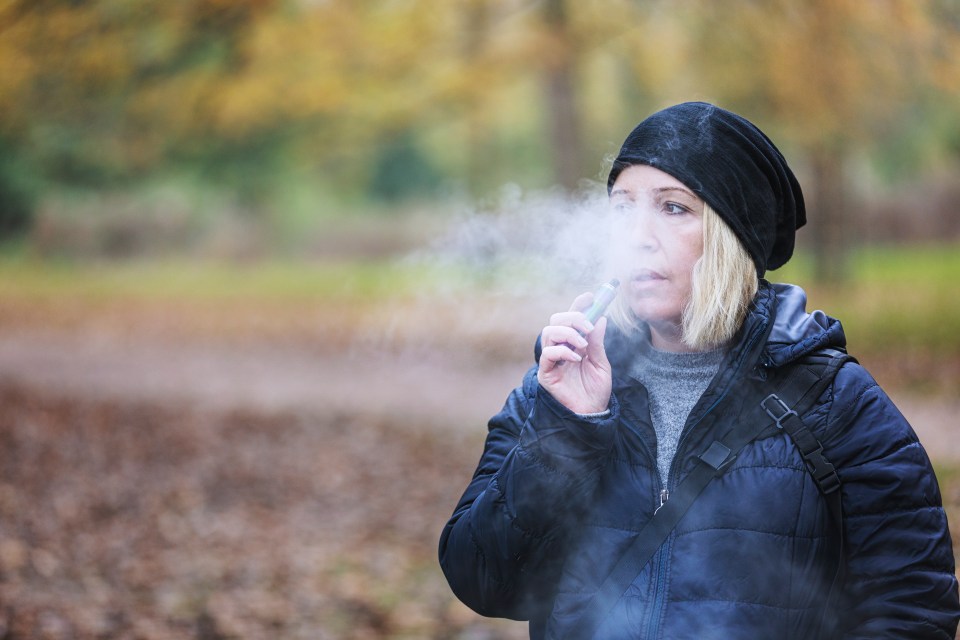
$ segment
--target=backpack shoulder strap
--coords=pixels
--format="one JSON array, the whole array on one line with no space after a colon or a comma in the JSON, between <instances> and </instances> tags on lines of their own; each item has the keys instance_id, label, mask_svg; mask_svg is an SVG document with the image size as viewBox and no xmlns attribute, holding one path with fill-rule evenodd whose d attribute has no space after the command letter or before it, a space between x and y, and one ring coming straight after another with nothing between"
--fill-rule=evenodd
<instances>
[{"instance_id":1,"label":"backpack shoulder strap","mask_svg":"<svg viewBox=\"0 0 960 640\"><path fill-rule=\"evenodd\" d=\"M824 455L822 445L799 417L810 410L824 390L831 384L840 368L846 363L857 360L844 351L832 350L822 350L805 358L792 369L779 394L771 393L760 403L765 411L796 445L812 477L826 501L838 536L839 559L827 596L827 606L832 602L845 576L845 543L841 489L841 483L835 467ZM809 381L811 376L816 379L813 384L799 381L801 377ZM827 623L826 617L821 617L821 630Z\"/></svg>"},{"instance_id":2,"label":"backpack shoulder strap","mask_svg":"<svg viewBox=\"0 0 960 640\"><path fill-rule=\"evenodd\" d=\"M784 431L796 445L821 493L828 499L835 522L842 532L842 514L839 501L840 482L834 466L824 455L821 444L800 418L811 409L824 390L831 384L838 370L846 363L857 360L845 352L834 349L825 349L807 356L793 366L777 385L778 390L766 396L760 403L767 415L774 420L776 426Z\"/></svg>"},{"instance_id":3,"label":"backpack shoulder strap","mask_svg":"<svg viewBox=\"0 0 960 640\"><path fill-rule=\"evenodd\" d=\"M591 638L610 611L710 481L723 473L744 447L755 439L771 425L763 418L766 413L793 438L805 431L822 455L822 448L799 418L797 410L802 414L810 409L843 363L853 358L842 352L825 350L809 356L789 369L787 375L776 377L758 385L757 407L747 413L754 418L741 420L719 439L712 442L698 457L702 464L696 466L636 536L621 556L571 629L569 637ZM837 480L835 491L839 510L839 481L832 466L826 463L833 475L825 470L823 475ZM768 391L775 390L764 397L758 390ZM792 431L787 430L787 421Z\"/></svg>"}]
</instances>

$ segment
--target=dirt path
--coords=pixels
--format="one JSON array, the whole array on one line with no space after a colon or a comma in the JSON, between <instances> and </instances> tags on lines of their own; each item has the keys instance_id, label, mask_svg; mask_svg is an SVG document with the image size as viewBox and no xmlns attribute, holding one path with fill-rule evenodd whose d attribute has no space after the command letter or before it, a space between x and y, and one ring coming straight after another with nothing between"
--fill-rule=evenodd
<instances>
[{"instance_id":1,"label":"dirt path","mask_svg":"<svg viewBox=\"0 0 960 640\"><path fill-rule=\"evenodd\" d=\"M251 343L243 346L173 344L156 341L126 341L111 335L73 335L50 331L22 332L0 337L0 378L42 390L102 399L185 402L216 410L247 409L262 411L295 411L400 416L442 425L476 428L498 409L527 366L521 361L478 367L443 354L411 351L402 355L361 350L348 353L317 353Z\"/></svg>"},{"instance_id":2,"label":"dirt path","mask_svg":"<svg viewBox=\"0 0 960 640\"><path fill-rule=\"evenodd\" d=\"M20 331L0 336L0 379L60 394L81 394L87 398L183 403L214 409L286 410L351 415L404 416L406 421L466 430L483 428L487 418L499 408L508 393L519 380L527 363L520 360L478 365L450 354L419 350L400 354L360 349L351 353L319 353L259 344L179 344L141 339L128 341L112 334L73 335L60 331ZM895 401L919 434L922 441L934 460L960 460L960 438L956 437L956 418L960 413L960 399L910 397L893 392Z\"/></svg>"}]
</instances>

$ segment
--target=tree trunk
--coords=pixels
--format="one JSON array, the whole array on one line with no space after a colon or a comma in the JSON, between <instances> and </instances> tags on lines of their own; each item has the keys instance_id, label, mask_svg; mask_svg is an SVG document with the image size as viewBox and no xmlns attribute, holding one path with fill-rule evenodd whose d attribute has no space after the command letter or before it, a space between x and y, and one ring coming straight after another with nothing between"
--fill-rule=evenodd
<instances>
[{"instance_id":1,"label":"tree trunk","mask_svg":"<svg viewBox=\"0 0 960 640\"><path fill-rule=\"evenodd\" d=\"M847 270L848 236L847 208L848 202L846 195L842 155L830 145L819 144L813 151L811 161L813 184L812 202L808 203L807 210L813 246L814 274L815 281L822 284L838 284L845 279Z\"/></svg>"},{"instance_id":2,"label":"tree trunk","mask_svg":"<svg viewBox=\"0 0 960 640\"><path fill-rule=\"evenodd\" d=\"M484 106L476 100L472 100L465 119L467 128L466 179L466 186L470 194L475 197L480 195L485 189L484 176L489 175L489 168L494 165L494 156L491 144L491 132L488 120L484 112ZM461 51L463 59L468 69L475 68L486 46L490 25L488 0L470 0L464 4L464 26L465 32Z\"/></svg>"},{"instance_id":3,"label":"tree trunk","mask_svg":"<svg viewBox=\"0 0 960 640\"><path fill-rule=\"evenodd\" d=\"M547 0L544 7L544 18L552 39L556 45L553 59L546 60L544 84L549 122L548 132L552 149L555 177L558 184L570 190L574 190L582 176L582 159L581 124L577 96L575 44L569 34L568 18L564 0Z\"/></svg>"}]
</instances>

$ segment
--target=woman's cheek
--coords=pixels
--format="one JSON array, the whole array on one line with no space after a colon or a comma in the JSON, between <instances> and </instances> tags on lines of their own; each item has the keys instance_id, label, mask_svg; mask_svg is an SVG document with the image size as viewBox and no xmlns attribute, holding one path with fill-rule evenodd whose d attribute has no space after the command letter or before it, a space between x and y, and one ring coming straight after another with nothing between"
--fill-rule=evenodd
<instances>
[{"instance_id":1,"label":"woman's cheek","mask_svg":"<svg viewBox=\"0 0 960 640\"><path fill-rule=\"evenodd\" d=\"M614 275L620 279L622 283L626 283L629 278L631 267L630 253L626 243L622 241L623 236L614 234L612 239L611 248L611 265Z\"/></svg>"}]
</instances>

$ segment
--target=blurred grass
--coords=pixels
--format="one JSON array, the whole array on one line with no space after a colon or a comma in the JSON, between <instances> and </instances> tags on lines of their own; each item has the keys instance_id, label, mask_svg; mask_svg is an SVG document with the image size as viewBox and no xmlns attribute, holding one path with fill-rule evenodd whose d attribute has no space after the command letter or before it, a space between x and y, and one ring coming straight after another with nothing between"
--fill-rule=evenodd
<instances>
[{"instance_id":1,"label":"blurred grass","mask_svg":"<svg viewBox=\"0 0 960 640\"><path fill-rule=\"evenodd\" d=\"M42 297L78 296L100 298L263 299L353 298L359 300L394 296L408 291L422 274L415 269L399 269L387 262L348 262L326 263L260 262L248 264L180 260L153 262L104 263L82 263L0 258L0 296Z\"/></svg>"},{"instance_id":2,"label":"blurred grass","mask_svg":"<svg viewBox=\"0 0 960 640\"><path fill-rule=\"evenodd\" d=\"M882 384L905 388L919 394L960 395L960 298L957 294L960 281L960 246L953 243L939 245L862 248L852 253L848 265L849 281L829 286L806 286L809 296L808 309L818 308L841 320L848 340L848 347ZM813 265L810 256L801 254L790 265L770 275L775 279L803 284L812 282Z\"/></svg>"},{"instance_id":3,"label":"blurred grass","mask_svg":"<svg viewBox=\"0 0 960 640\"><path fill-rule=\"evenodd\" d=\"M495 286L496 278L470 272L469 267L458 270L432 268L423 264L390 259L318 261L256 260L247 263L182 259L116 261L35 260L21 252L0 253L0 296L51 296L70 295L131 297L298 298L320 297L387 298L405 295L416 289L446 285L459 280L463 286ZM865 333L887 337L882 328L912 340L959 342L960 304L957 294L960 277L960 245L873 248L856 251L849 261L850 280L838 285L820 286L813 284L813 266L810 255L799 253L789 265L767 275L773 281L792 281L805 287L814 306L830 303L829 313L869 330Z\"/></svg>"},{"instance_id":4,"label":"blurred grass","mask_svg":"<svg viewBox=\"0 0 960 640\"><path fill-rule=\"evenodd\" d=\"M933 462L935 473L939 484L944 508L947 514L947 519L951 529L951 537L953 541L954 554L960 558L960 531L957 526L960 522L960 464L944 462L938 459Z\"/></svg>"},{"instance_id":5,"label":"blurred grass","mask_svg":"<svg viewBox=\"0 0 960 640\"><path fill-rule=\"evenodd\" d=\"M201 337L229 335L241 323L244 340L259 332L344 346L360 334L390 322L391 339L416 334L418 340L437 340L439 346L452 344L469 319L468 333L489 343L491 335L517 331L517 321L508 324L494 308L504 280L509 280L511 265L488 264L474 270L468 265L438 267L414 261L345 259L305 261L265 260L245 262L202 261L179 259L114 262L37 260L22 252L11 252L0 256L0 327L18 323L30 326L62 316L61 327L83 320L92 327L105 316L141 314L126 324L133 326L151 321L160 308L168 326L204 325ZM936 246L877 247L858 250L850 257L848 282L829 286L814 285L811 256L801 253L787 266L767 276L772 280L798 283L809 292L809 309L820 308L843 322L851 349L882 383L938 394L960 392L960 298L956 295L960 278L960 245L948 244ZM533 317L528 328L535 333L541 310L529 301ZM506 338L510 350L522 341L524 355L529 336ZM508 314L521 314L524 301L509 300Z\"/></svg>"}]
</instances>

